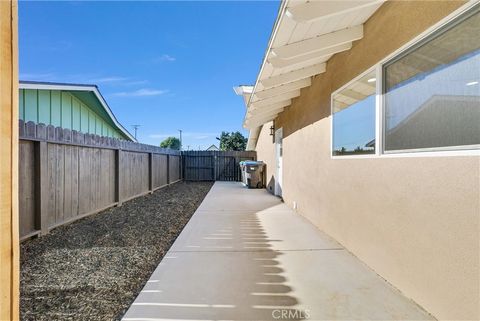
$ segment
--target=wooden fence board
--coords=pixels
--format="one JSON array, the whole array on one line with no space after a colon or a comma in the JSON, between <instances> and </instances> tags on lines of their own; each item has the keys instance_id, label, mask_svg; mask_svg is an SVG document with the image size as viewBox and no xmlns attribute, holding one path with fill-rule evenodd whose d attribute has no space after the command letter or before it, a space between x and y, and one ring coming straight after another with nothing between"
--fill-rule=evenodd
<instances>
[{"instance_id":1,"label":"wooden fence board","mask_svg":"<svg viewBox=\"0 0 480 321\"><path fill-rule=\"evenodd\" d=\"M86 168L88 168L88 171L84 174L86 174L86 181L85 181L87 185L86 188L88 192L88 202L87 209L85 214L91 212L94 207L95 209L95 179L97 175L94 164L93 159L94 149L87 149L86 158L85 160L86 164Z\"/></svg>"},{"instance_id":2,"label":"wooden fence board","mask_svg":"<svg viewBox=\"0 0 480 321\"><path fill-rule=\"evenodd\" d=\"M180 160L180 156L175 156L171 155L169 161L169 177L170 183L175 182L181 179L180 174L180 167L181 165Z\"/></svg>"},{"instance_id":3,"label":"wooden fence board","mask_svg":"<svg viewBox=\"0 0 480 321\"><path fill-rule=\"evenodd\" d=\"M105 207L115 203L115 151L111 150L102 150L103 156L103 160L102 169L105 173L106 177L104 179L104 201L102 206Z\"/></svg>"},{"instance_id":4,"label":"wooden fence board","mask_svg":"<svg viewBox=\"0 0 480 321\"><path fill-rule=\"evenodd\" d=\"M70 147L72 151L71 172L71 182L72 186L71 191L72 195L71 202L71 217L75 217L79 215L79 147L75 146Z\"/></svg>"},{"instance_id":5,"label":"wooden fence board","mask_svg":"<svg viewBox=\"0 0 480 321\"><path fill-rule=\"evenodd\" d=\"M55 171L55 219L54 223L57 224L63 220L64 216L64 211L63 213L64 207L64 146L60 145L54 145L55 152L54 165Z\"/></svg>"},{"instance_id":6,"label":"wooden fence board","mask_svg":"<svg viewBox=\"0 0 480 321\"><path fill-rule=\"evenodd\" d=\"M63 170L64 182L64 190L63 188L64 196L64 205L62 211L63 215L63 219L66 220L70 219L73 216L72 209L72 153L71 146L64 146L64 166Z\"/></svg>"},{"instance_id":7,"label":"wooden fence board","mask_svg":"<svg viewBox=\"0 0 480 321\"><path fill-rule=\"evenodd\" d=\"M80 148L79 151L79 195L82 195L79 198L79 215L85 214L89 212L90 205L89 186L89 178L90 174L88 152L89 154L89 149L85 148Z\"/></svg>"},{"instance_id":8,"label":"wooden fence board","mask_svg":"<svg viewBox=\"0 0 480 321\"><path fill-rule=\"evenodd\" d=\"M95 174L91 179L91 185L93 186L92 205L91 211L98 208L102 208L101 191L101 181L103 178L103 172L100 166L101 158L101 153L100 149L95 148L90 150L92 151L91 158L91 165Z\"/></svg>"},{"instance_id":9,"label":"wooden fence board","mask_svg":"<svg viewBox=\"0 0 480 321\"><path fill-rule=\"evenodd\" d=\"M53 225L55 222L55 217L56 209L55 211L56 201L56 192L55 188L56 184L55 168L56 150L56 146L54 145L47 144L47 185L46 187L48 195L47 196L48 203L47 208L47 226Z\"/></svg>"},{"instance_id":10,"label":"wooden fence board","mask_svg":"<svg viewBox=\"0 0 480 321\"><path fill-rule=\"evenodd\" d=\"M19 203L19 211L20 215L19 219L22 223L20 226L20 235L27 235L36 231L35 220L35 168L34 164L35 160L34 149L34 142L22 141L19 145L19 153L23 156L19 158L19 187L22 192L22 202Z\"/></svg>"},{"instance_id":11,"label":"wooden fence board","mask_svg":"<svg viewBox=\"0 0 480 321\"><path fill-rule=\"evenodd\" d=\"M123 184L122 196L126 199L130 199L136 196L144 194L148 192L149 184L149 175L148 170L149 166L148 153L130 152L124 152L122 156L121 170L122 180L125 180L125 182L130 182L127 184Z\"/></svg>"},{"instance_id":12,"label":"wooden fence board","mask_svg":"<svg viewBox=\"0 0 480 321\"><path fill-rule=\"evenodd\" d=\"M241 174L239 162L245 160L256 160L256 153L251 151L186 151L182 153L183 163L184 179L190 181L241 181Z\"/></svg>"},{"instance_id":13,"label":"wooden fence board","mask_svg":"<svg viewBox=\"0 0 480 321\"><path fill-rule=\"evenodd\" d=\"M153 184L153 188L158 188L164 186L168 184L168 166L167 161L168 155L153 154L152 157Z\"/></svg>"}]
</instances>

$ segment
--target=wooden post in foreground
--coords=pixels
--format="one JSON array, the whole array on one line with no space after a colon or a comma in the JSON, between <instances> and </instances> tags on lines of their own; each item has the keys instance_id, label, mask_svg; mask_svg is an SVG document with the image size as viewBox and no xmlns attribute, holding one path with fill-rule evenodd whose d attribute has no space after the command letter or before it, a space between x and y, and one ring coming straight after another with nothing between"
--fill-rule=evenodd
<instances>
[{"instance_id":1,"label":"wooden post in foreground","mask_svg":"<svg viewBox=\"0 0 480 321\"><path fill-rule=\"evenodd\" d=\"M166 165L167 171L167 185L171 184L170 183L170 156L171 155L167 154L167 167Z\"/></svg>"},{"instance_id":2,"label":"wooden post in foreground","mask_svg":"<svg viewBox=\"0 0 480 321\"><path fill-rule=\"evenodd\" d=\"M116 198L117 206L121 206L122 204L122 198L121 191L122 191L121 187L122 183L121 176L121 167L122 161L121 159L122 155L122 151L123 150L120 149L116 150L115 165L115 189L116 193L115 198Z\"/></svg>"},{"instance_id":3,"label":"wooden post in foreground","mask_svg":"<svg viewBox=\"0 0 480 321\"><path fill-rule=\"evenodd\" d=\"M150 194L152 194L154 189L153 182L154 178L153 177L153 153L148 153L148 164L149 182L149 190Z\"/></svg>"},{"instance_id":4,"label":"wooden post in foreground","mask_svg":"<svg viewBox=\"0 0 480 321\"><path fill-rule=\"evenodd\" d=\"M0 126L0 246L0 320L19 320L19 231L18 208L18 99L19 95L18 88L18 58L17 1L13 0L0 1Z\"/></svg>"},{"instance_id":5,"label":"wooden post in foreground","mask_svg":"<svg viewBox=\"0 0 480 321\"><path fill-rule=\"evenodd\" d=\"M47 181L48 177L47 170L48 170L47 163L47 141L40 141L35 143L35 198L36 202L35 207L35 228L41 232L41 235L44 235L48 233L47 211L48 211L48 192L46 188L42 188L42 186L47 186Z\"/></svg>"}]
</instances>

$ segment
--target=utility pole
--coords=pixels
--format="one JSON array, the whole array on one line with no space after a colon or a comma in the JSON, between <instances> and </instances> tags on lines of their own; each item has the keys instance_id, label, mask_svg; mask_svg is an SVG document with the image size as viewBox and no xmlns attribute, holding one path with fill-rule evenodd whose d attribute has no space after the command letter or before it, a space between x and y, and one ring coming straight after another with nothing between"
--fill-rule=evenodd
<instances>
[{"instance_id":1,"label":"utility pole","mask_svg":"<svg viewBox=\"0 0 480 321\"><path fill-rule=\"evenodd\" d=\"M136 125L131 125L134 129L134 138L137 139L137 132L138 128L142 125L138 125L138 124Z\"/></svg>"},{"instance_id":2,"label":"utility pole","mask_svg":"<svg viewBox=\"0 0 480 321\"><path fill-rule=\"evenodd\" d=\"M182 150L182 145L183 147L182 142L182 130L180 129L178 129L180 135L179 139L180 137L180 150Z\"/></svg>"}]
</instances>

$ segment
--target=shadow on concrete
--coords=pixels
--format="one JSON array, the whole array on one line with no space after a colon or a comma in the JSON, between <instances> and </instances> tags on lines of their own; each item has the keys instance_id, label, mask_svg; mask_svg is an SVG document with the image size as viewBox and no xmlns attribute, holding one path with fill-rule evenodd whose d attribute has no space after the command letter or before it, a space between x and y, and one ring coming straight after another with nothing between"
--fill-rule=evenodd
<instances>
[{"instance_id":1,"label":"shadow on concrete","mask_svg":"<svg viewBox=\"0 0 480 321\"><path fill-rule=\"evenodd\" d=\"M187 227L158 267L145 287L122 320L126 320L265 320L302 320L309 316L301 309L297 309L300 303L293 293L294 289L289 285L286 272L278 259L285 254L272 248L282 240L269 238L257 213L273 208L281 202L274 198L275 204L267 202L266 206L258 208L254 211L240 212L236 210L199 211L193 219L191 226ZM262 197L272 198L264 190L252 191ZM211 222L204 226L200 226L201 222Z\"/></svg>"},{"instance_id":2,"label":"shadow on concrete","mask_svg":"<svg viewBox=\"0 0 480 321\"><path fill-rule=\"evenodd\" d=\"M175 242L125 316L124 320L297 320L305 319L320 320L426 320L432 318L349 253L337 243L283 204L279 198L273 197L265 190L245 189L239 184L217 182Z\"/></svg>"}]
</instances>

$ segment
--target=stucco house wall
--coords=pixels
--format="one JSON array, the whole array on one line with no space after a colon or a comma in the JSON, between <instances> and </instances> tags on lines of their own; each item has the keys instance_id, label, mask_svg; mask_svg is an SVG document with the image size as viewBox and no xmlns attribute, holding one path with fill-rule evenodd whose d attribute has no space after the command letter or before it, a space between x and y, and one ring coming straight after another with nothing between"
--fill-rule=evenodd
<instances>
[{"instance_id":1,"label":"stucco house wall","mask_svg":"<svg viewBox=\"0 0 480 321\"><path fill-rule=\"evenodd\" d=\"M422 157L378 157L359 159L331 159L331 124L330 103L331 93L464 4L459 1L387 1L364 25L364 38L354 43L352 50L335 55L329 60L326 73L314 77L311 87L302 89L301 96L275 120L275 128L283 128L283 198L290 207L296 202L298 212L335 239L402 292L439 319L480 320L480 278L480 239L480 160L478 156ZM275 178L275 152L269 128L272 124L264 124L256 146L258 159L267 162L267 183Z\"/></svg>"},{"instance_id":2,"label":"stucco house wall","mask_svg":"<svg viewBox=\"0 0 480 321\"><path fill-rule=\"evenodd\" d=\"M261 158L259 158L257 153L257 158L262 161L266 164L265 169L266 189L273 193L274 193L275 185L276 166L275 159L275 146L272 142L273 138L270 134L270 128L273 124L273 122L269 122L264 124L262 128L258 137L257 145L256 145L259 150L261 150Z\"/></svg>"}]
</instances>

